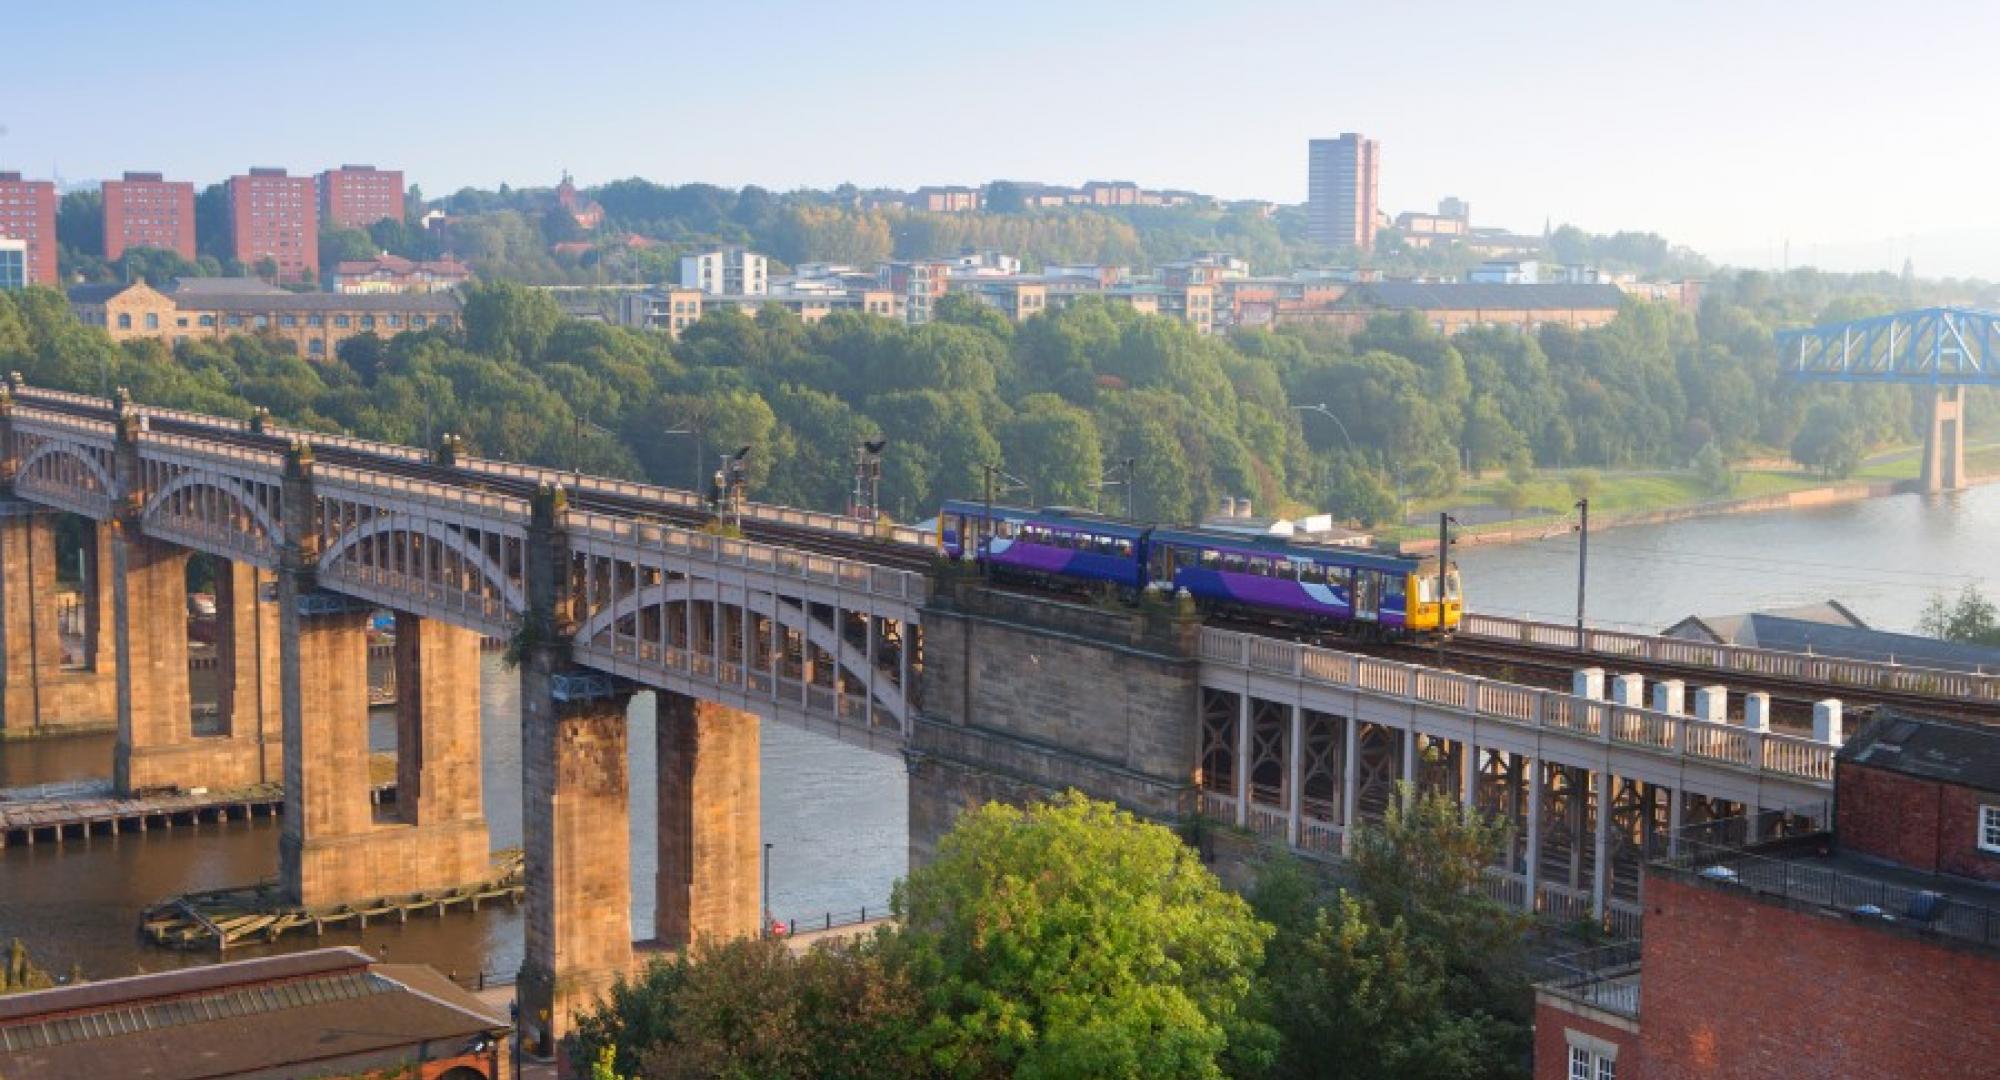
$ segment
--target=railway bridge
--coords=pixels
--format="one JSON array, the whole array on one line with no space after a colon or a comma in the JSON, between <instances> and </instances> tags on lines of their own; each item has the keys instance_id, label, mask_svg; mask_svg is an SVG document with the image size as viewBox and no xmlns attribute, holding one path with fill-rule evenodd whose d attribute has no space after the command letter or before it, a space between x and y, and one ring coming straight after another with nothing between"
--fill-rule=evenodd
<instances>
[{"instance_id":1,"label":"railway bridge","mask_svg":"<svg viewBox=\"0 0 2000 1080\"><path fill-rule=\"evenodd\" d=\"M1529 907L1634 926L1638 864L1685 824L1746 812L1776 830L1827 798L1842 706L1823 701L1813 733L1774 732L1761 695L1586 669L1564 694L1211 628L1167 597L1131 608L1090 606L1001 590L936 558L918 534L839 517L751 504L726 536L688 492L295 430L36 389L15 379L0 394L0 735L46 732L78 719L115 718L119 786L228 788L281 776L286 790L280 876L292 896L310 905L453 886L480 876L488 857L479 772L477 641L504 639L521 681L527 903L524 1015L557 1027L632 964L625 719L635 693L653 691L659 715L659 938L668 944L759 929L758 724L786 722L907 760L913 859L922 859L963 806L1075 787L1163 820L1236 829L1315 857L1336 857L1387 805L1397 779L1449 792L1510 822L1513 848L1491 877L1494 893ZM392 817L378 818L368 803L366 630L382 609L395 613L399 798ZM197 555L217 562L223 687L220 728L197 735L190 722L185 611L186 560ZM71 657L56 640L54 516L84 520L84 647Z\"/></svg>"}]
</instances>

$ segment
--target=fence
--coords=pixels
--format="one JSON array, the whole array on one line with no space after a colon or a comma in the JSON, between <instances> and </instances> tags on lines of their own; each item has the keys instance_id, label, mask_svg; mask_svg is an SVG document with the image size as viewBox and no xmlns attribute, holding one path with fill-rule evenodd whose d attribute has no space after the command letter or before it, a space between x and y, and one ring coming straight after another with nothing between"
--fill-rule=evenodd
<instances>
[{"instance_id":1,"label":"fence","mask_svg":"<svg viewBox=\"0 0 2000 1080\"><path fill-rule=\"evenodd\" d=\"M1640 997L1639 965L1642 945L1635 939L1543 959L1535 964L1538 986L1599 1009L1636 1019L1639 1013Z\"/></svg>"},{"instance_id":2,"label":"fence","mask_svg":"<svg viewBox=\"0 0 2000 1080\"><path fill-rule=\"evenodd\" d=\"M1845 913L1854 918L1908 927L1946 937L1987 945L2000 945L2000 909L1932 889L1890 880L1886 873L1870 873L1866 867L1844 865L1822 855L1832 846L1830 832L1795 838L1791 843L1752 851L1736 844L1711 844L1683 839L1678 855L1655 864L1657 868L1687 874L1711 884L1811 904Z\"/></svg>"}]
</instances>

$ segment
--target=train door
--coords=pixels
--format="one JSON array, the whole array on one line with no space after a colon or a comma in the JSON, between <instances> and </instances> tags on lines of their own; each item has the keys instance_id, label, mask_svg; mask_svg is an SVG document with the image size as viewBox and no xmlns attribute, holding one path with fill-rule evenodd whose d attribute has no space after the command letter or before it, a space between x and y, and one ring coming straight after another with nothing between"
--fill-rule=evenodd
<instances>
[{"instance_id":1,"label":"train door","mask_svg":"<svg viewBox=\"0 0 2000 1080\"><path fill-rule=\"evenodd\" d=\"M1380 575L1373 571L1361 570L1356 573L1355 577L1353 606L1355 619L1371 622L1377 620L1381 594Z\"/></svg>"}]
</instances>

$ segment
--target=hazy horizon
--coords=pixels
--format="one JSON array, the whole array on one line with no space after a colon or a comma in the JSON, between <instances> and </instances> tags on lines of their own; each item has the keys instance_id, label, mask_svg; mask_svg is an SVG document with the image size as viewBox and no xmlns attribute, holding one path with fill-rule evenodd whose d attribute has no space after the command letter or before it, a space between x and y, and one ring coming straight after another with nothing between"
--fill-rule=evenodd
<instances>
[{"instance_id":1,"label":"hazy horizon","mask_svg":"<svg viewBox=\"0 0 2000 1080\"><path fill-rule=\"evenodd\" d=\"M1565 2L1516 7L1445 2L1416 14L1358 5L1262 4L1249 13L1178 3L1081 8L1030 0L997 20L979 10L896 4L844 10L771 2L754 15L710 5L674 10L622 0L572 8L451 0L416 8L359 0L331 11L218 0L175 8L124 7L148 32L107 37L103 8L25 8L10 19L19 41L8 99L0 103L0 167L76 179L155 169L204 184L258 164L311 172L351 160L400 170L433 197L465 187L552 185L565 167L587 186L627 177L772 188L895 187L1024 179L1071 184L1099 178L1295 204L1304 197L1307 139L1360 130L1382 142L1382 206L1393 214L1455 195L1470 202L1475 223L1531 232L1565 221L1594 232L1652 231L1730 265L1769 266L1788 265L1897 272L1909 257L1920 275L2000 278L2000 215L1983 189L2000 151L1966 134L1984 86L1972 64L1882 62L1880 76L1855 75L1866 47L1909 33L1916 15L1843 0L1798 11L1703 2L1650 10ZM1938 3L1958 38L2000 28L2000 8Z\"/></svg>"}]
</instances>

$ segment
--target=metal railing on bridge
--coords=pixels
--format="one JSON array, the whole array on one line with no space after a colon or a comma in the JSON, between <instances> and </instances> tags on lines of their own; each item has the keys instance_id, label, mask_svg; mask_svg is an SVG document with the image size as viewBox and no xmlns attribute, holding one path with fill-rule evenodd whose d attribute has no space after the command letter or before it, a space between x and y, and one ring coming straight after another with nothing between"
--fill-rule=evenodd
<instances>
[{"instance_id":1,"label":"metal railing on bridge","mask_svg":"<svg viewBox=\"0 0 2000 1080\"><path fill-rule=\"evenodd\" d=\"M1793 679L1823 684L1830 689L1857 688L2000 703L2000 675L1908 666L1897 663L1839 658L1593 628L1578 631L1576 626L1500 616L1466 613L1460 627L1460 634L1490 640L1681 666L1711 668L1724 673Z\"/></svg>"},{"instance_id":2,"label":"metal railing on bridge","mask_svg":"<svg viewBox=\"0 0 2000 1080\"><path fill-rule=\"evenodd\" d=\"M1203 628L1201 639L1202 660L1341 688L1390 696L1554 732L1716 764L1769 772L1809 782L1831 782L1835 747L1807 738L1762 731L1457 673L1213 628Z\"/></svg>"}]
</instances>

